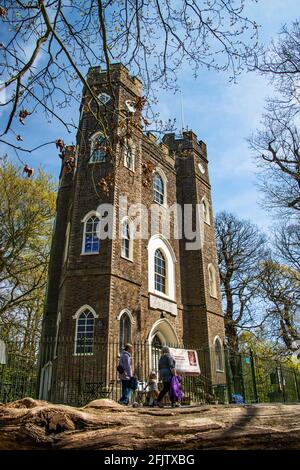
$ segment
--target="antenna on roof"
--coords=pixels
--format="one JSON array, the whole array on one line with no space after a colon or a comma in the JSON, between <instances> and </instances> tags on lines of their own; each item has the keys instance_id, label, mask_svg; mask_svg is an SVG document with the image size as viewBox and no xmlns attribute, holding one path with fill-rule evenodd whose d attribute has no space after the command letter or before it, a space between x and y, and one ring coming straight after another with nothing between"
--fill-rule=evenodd
<instances>
[{"instance_id":1,"label":"antenna on roof","mask_svg":"<svg viewBox=\"0 0 300 470\"><path fill-rule=\"evenodd\" d=\"M183 97L182 92L180 89L181 103L181 134L183 134L184 126L184 119L183 104Z\"/></svg>"}]
</instances>

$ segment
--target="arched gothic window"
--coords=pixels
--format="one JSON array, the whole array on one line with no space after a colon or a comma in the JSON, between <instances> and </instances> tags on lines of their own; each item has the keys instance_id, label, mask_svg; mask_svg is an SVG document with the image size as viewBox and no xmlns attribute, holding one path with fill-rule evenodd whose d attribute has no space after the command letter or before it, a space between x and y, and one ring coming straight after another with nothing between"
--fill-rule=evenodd
<instances>
[{"instance_id":1,"label":"arched gothic window","mask_svg":"<svg viewBox=\"0 0 300 470\"><path fill-rule=\"evenodd\" d=\"M210 295L213 297L217 298L217 284L216 271L213 265L211 264L210 263L208 267L209 283L209 287Z\"/></svg>"},{"instance_id":2,"label":"arched gothic window","mask_svg":"<svg viewBox=\"0 0 300 470\"><path fill-rule=\"evenodd\" d=\"M126 140L124 147L124 166L128 168L129 170L134 171L135 164L134 159L134 148L132 144Z\"/></svg>"},{"instance_id":3,"label":"arched gothic window","mask_svg":"<svg viewBox=\"0 0 300 470\"><path fill-rule=\"evenodd\" d=\"M223 350L221 340L217 337L216 336L214 347L215 345L215 361L216 371L222 372L224 371L223 356Z\"/></svg>"},{"instance_id":4,"label":"arched gothic window","mask_svg":"<svg viewBox=\"0 0 300 470\"><path fill-rule=\"evenodd\" d=\"M163 205L165 200L165 186L162 178L157 172L154 176L153 181L153 200L159 204Z\"/></svg>"},{"instance_id":5,"label":"arched gothic window","mask_svg":"<svg viewBox=\"0 0 300 470\"><path fill-rule=\"evenodd\" d=\"M122 223L121 228L121 256L127 259L132 260L133 258L133 232L131 224L129 220L125 219Z\"/></svg>"},{"instance_id":6,"label":"arched gothic window","mask_svg":"<svg viewBox=\"0 0 300 470\"><path fill-rule=\"evenodd\" d=\"M107 144L107 140L103 133L99 132L95 134L94 135L91 140L91 151L89 163L102 163L106 161L107 155L107 149L106 151Z\"/></svg>"},{"instance_id":7,"label":"arched gothic window","mask_svg":"<svg viewBox=\"0 0 300 470\"><path fill-rule=\"evenodd\" d=\"M205 197L202 201L203 221L210 225L210 207L209 203Z\"/></svg>"},{"instance_id":8,"label":"arched gothic window","mask_svg":"<svg viewBox=\"0 0 300 470\"><path fill-rule=\"evenodd\" d=\"M67 261L68 257L69 246L70 232L70 227L71 229L70 221L67 225L66 233L65 238L65 245L64 249L63 262L65 263Z\"/></svg>"},{"instance_id":9,"label":"arched gothic window","mask_svg":"<svg viewBox=\"0 0 300 470\"><path fill-rule=\"evenodd\" d=\"M176 301L176 272L175 267L176 263L176 259L174 251L169 241L159 234L155 234L150 239L148 243L148 292L155 295L150 296L150 304L158 301L153 297L156 296L163 297L172 301ZM169 311L176 315L177 313L176 305L170 304L164 306L164 310Z\"/></svg>"},{"instance_id":10,"label":"arched gothic window","mask_svg":"<svg viewBox=\"0 0 300 470\"><path fill-rule=\"evenodd\" d=\"M131 321L129 316L125 311L120 318L119 337L119 347L120 351L123 350L126 344L131 342Z\"/></svg>"},{"instance_id":11,"label":"arched gothic window","mask_svg":"<svg viewBox=\"0 0 300 470\"><path fill-rule=\"evenodd\" d=\"M78 312L76 316L75 349L76 354L93 354L94 342L95 315L88 307L83 310Z\"/></svg>"},{"instance_id":12,"label":"arched gothic window","mask_svg":"<svg viewBox=\"0 0 300 470\"><path fill-rule=\"evenodd\" d=\"M100 221L99 217L94 213L91 213L90 216L88 215L83 219L84 225L83 239L82 254L88 254L99 253L100 241L98 235L98 225Z\"/></svg>"}]
</instances>

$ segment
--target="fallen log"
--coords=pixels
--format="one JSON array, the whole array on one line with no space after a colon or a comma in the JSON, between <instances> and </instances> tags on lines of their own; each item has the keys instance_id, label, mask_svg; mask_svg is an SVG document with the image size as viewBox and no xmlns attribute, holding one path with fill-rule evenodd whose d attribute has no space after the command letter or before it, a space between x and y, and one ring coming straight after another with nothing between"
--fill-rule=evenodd
<instances>
[{"instance_id":1,"label":"fallen log","mask_svg":"<svg viewBox=\"0 0 300 470\"><path fill-rule=\"evenodd\" d=\"M29 398L24 399L5 405L0 405L0 450L82 449L113 450L187 450L212 449L300 449L300 405L268 404L254 405L218 405L174 408L139 408L125 407L110 400L103 399L94 401L82 408L54 404Z\"/></svg>"}]
</instances>

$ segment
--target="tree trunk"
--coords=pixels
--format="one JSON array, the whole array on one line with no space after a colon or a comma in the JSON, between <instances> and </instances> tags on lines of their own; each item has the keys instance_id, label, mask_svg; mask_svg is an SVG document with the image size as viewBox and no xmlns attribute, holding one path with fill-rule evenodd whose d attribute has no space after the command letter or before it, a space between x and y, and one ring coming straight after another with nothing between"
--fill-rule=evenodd
<instances>
[{"instance_id":1,"label":"tree trunk","mask_svg":"<svg viewBox=\"0 0 300 470\"><path fill-rule=\"evenodd\" d=\"M222 405L158 409L125 407L110 400L97 400L80 409L26 398L7 405L0 405L0 450L70 449L117 450L168 450L227 449L298 449L300 440L300 405L278 405L220 406Z\"/></svg>"}]
</instances>

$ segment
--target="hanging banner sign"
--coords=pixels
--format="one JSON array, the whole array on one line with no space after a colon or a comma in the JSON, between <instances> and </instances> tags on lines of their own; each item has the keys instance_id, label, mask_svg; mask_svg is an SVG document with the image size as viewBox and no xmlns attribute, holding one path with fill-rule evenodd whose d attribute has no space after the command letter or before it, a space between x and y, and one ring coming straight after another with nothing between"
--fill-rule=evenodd
<instances>
[{"instance_id":1,"label":"hanging banner sign","mask_svg":"<svg viewBox=\"0 0 300 470\"><path fill-rule=\"evenodd\" d=\"M171 356L174 358L176 364L175 366L176 370L179 374L190 375L200 375L200 369L197 352L194 350L190 350L173 348L169 348Z\"/></svg>"}]
</instances>

